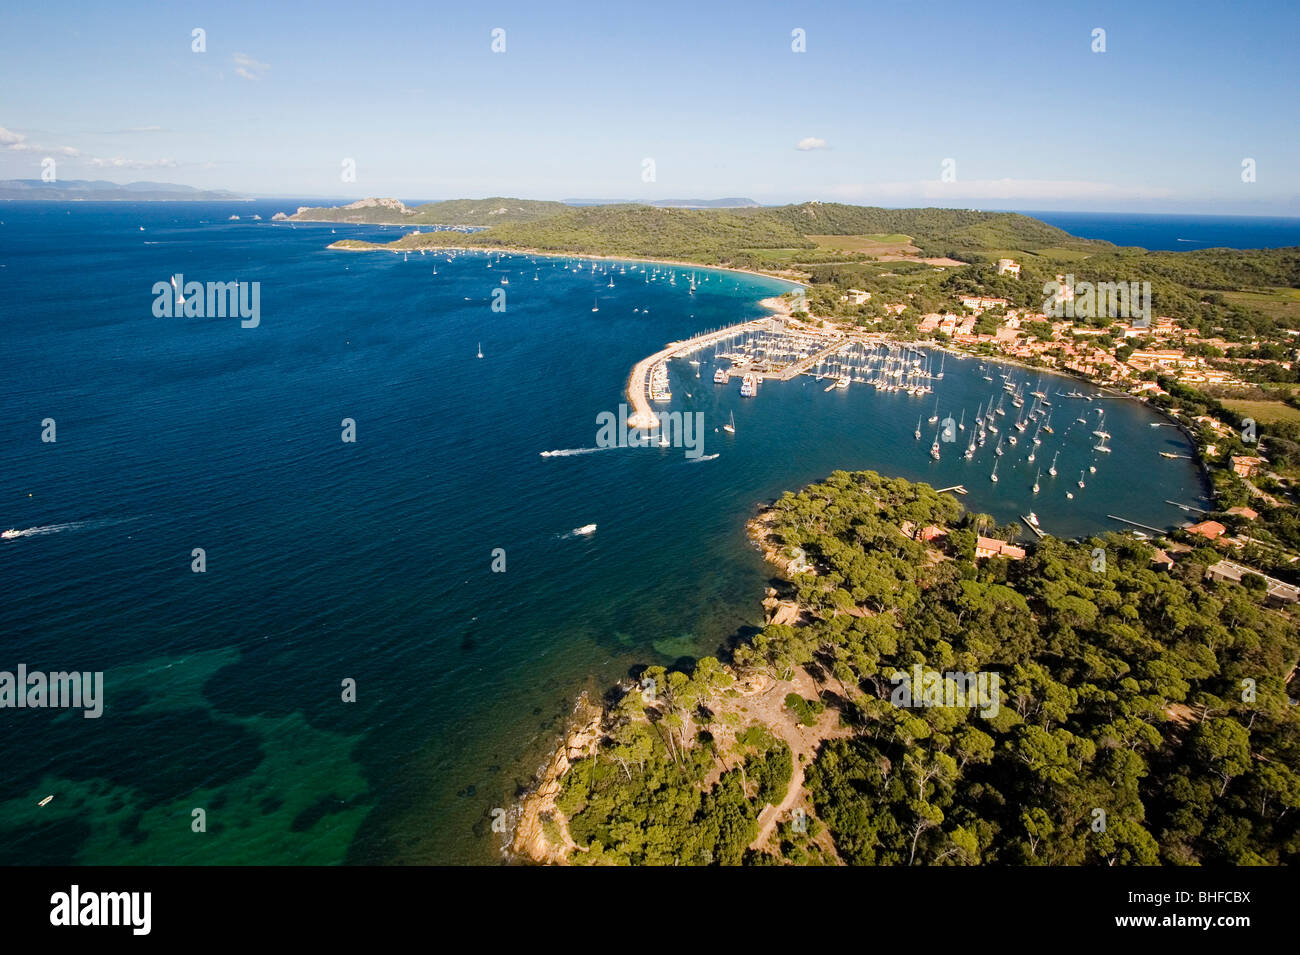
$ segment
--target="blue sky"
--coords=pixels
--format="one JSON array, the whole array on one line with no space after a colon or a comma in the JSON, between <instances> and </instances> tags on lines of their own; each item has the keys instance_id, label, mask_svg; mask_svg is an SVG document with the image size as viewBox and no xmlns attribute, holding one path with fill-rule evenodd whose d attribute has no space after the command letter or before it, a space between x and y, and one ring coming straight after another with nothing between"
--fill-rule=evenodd
<instances>
[{"instance_id":1,"label":"blue sky","mask_svg":"<svg viewBox=\"0 0 1300 955\"><path fill-rule=\"evenodd\" d=\"M0 15L0 178L38 178L43 157L55 158L59 178L145 179L284 196L443 198L500 194L552 199L749 196L763 203L816 199L894 205L1300 214L1300 55L1296 54L1300 7L1292 3L952 3L897 0L886 4L666 3L131 3L5 5ZM491 52L491 30L505 29L506 52ZM793 29L806 30L806 53L791 52ZM190 50L195 27L206 30L206 53ZM1092 52L1093 28L1105 29L1106 53ZM1244 158L1256 160L1256 182L1240 179ZM356 160L356 182L340 179L344 159ZM955 182L940 182L944 159L955 160ZM655 181L641 179L645 158L654 159Z\"/></svg>"}]
</instances>

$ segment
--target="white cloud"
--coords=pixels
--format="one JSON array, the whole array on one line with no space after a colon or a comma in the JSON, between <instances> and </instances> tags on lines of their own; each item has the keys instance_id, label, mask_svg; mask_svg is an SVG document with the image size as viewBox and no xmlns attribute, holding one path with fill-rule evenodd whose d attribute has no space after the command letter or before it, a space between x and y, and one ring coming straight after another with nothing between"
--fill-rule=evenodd
<instances>
[{"instance_id":1,"label":"white cloud","mask_svg":"<svg viewBox=\"0 0 1300 955\"><path fill-rule=\"evenodd\" d=\"M808 137L803 139L797 144L795 148L802 151L806 151L829 148L826 140L814 137Z\"/></svg>"},{"instance_id":2,"label":"white cloud","mask_svg":"<svg viewBox=\"0 0 1300 955\"><path fill-rule=\"evenodd\" d=\"M947 200L964 199L999 200L1100 199L1130 200L1166 198L1173 195L1173 190L1162 188L1118 186L1110 183L1083 181L1019 179L1004 178L995 180L961 180L950 182L936 180L836 185L829 190L835 197L847 199L904 199Z\"/></svg>"},{"instance_id":3,"label":"white cloud","mask_svg":"<svg viewBox=\"0 0 1300 955\"><path fill-rule=\"evenodd\" d=\"M148 126L132 127L117 131L126 134L136 134L162 132L163 128L157 125L152 125Z\"/></svg>"},{"instance_id":4,"label":"white cloud","mask_svg":"<svg viewBox=\"0 0 1300 955\"><path fill-rule=\"evenodd\" d=\"M246 54L240 53L235 53L232 58L236 66L235 73L245 79L256 80L261 79L261 74L271 69L270 65L258 61Z\"/></svg>"},{"instance_id":5,"label":"white cloud","mask_svg":"<svg viewBox=\"0 0 1300 955\"><path fill-rule=\"evenodd\" d=\"M23 152L37 152L75 157L80 155L80 151L74 148L65 146L47 147L34 143L28 142L25 135L0 126L0 148Z\"/></svg>"}]
</instances>

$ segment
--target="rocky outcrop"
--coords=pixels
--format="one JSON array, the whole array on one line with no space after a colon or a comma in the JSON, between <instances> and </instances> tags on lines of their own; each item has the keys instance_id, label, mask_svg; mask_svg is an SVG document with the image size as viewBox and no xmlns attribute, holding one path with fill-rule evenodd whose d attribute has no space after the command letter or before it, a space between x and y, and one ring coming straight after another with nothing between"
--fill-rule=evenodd
<instances>
[{"instance_id":1,"label":"rocky outcrop","mask_svg":"<svg viewBox=\"0 0 1300 955\"><path fill-rule=\"evenodd\" d=\"M392 198L365 198L340 207L345 210L354 210L381 207L406 215L415 215L416 211L407 207L399 200Z\"/></svg>"},{"instance_id":2,"label":"rocky outcrop","mask_svg":"<svg viewBox=\"0 0 1300 955\"><path fill-rule=\"evenodd\" d=\"M519 857L541 864L566 864L570 853L577 847L569 836L563 814L556 808L555 801L562 788L562 778L574 761L594 754L602 735L603 709L591 702L585 691L579 697L564 737L542 774L539 784L522 802L510 850ZM553 823L550 836L546 831L548 822Z\"/></svg>"}]
</instances>

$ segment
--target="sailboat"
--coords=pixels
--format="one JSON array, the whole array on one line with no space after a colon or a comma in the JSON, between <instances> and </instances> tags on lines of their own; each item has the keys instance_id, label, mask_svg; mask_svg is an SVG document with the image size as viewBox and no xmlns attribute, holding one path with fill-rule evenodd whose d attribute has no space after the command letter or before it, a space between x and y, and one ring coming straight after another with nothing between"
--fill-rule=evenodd
<instances>
[{"instance_id":1,"label":"sailboat","mask_svg":"<svg viewBox=\"0 0 1300 955\"><path fill-rule=\"evenodd\" d=\"M1057 472L1056 464L1057 458L1059 455L1059 451L1054 453L1052 464L1049 470L1049 474L1052 476L1056 476Z\"/></svg>"},{"instance_id":2,"label":"sailboat","mask_svg":"<svg viewBox=\"0 0 1300 955\"><path fill-rule=\"evenodd\" d=\"M1041 469L1036 475L1035 481L1032 488L1032 492L1035 494L1039 493L1040 488L1039 479L1041 473Z\"/></svg>"},{"instance_id":3,"label":"sailboat","mask_svg":"<svg viewBox=\"0 0 1300 955\"><path fill-rule=\"evenodd\" d=\"M477 358L481 360L484 356L481 349L481 341L478 344Z\"/></svg>"},{"instance_id":4,"label":"sailboat","mask_svg":"<svg viewBox=\"0 0 1300 955\"><path fill-rule=\"evenodd\" d=\"M593 299L593 307L591 311L594 313L599 311L598 306L597 300Z\"/></svg>"},{"instance_id":5,"label":"sailboat","mask_svg":"<svg viewBox=\"0 0 1300 955\"><path fill-rule=\"evenodd\" d=\"M730 433L735 433L734 412L732 412L730 416L729 421L725 426L724 424L724 430Z\"/></svg>"},{"instance_id":6,"label":"sailboat","mask_svg":"<svg viewBox=\"0 0 1300 955\"><path fill-rule=\"evenodd\" d=\"M997 470L997 466L998 462L995 458L995 463L990 479L993 483L997 483L998 479Z\"/></svg>"},{"instance_id":7,"label":"sailboat","mask_svg":"<svg viewBox=\"0 0 1300 955\"><path fill-rule=\"evenodd\" d=\"M959 431L965 431L964 418L964 407L961 413L961 417L958 426Z\"/></svg>"},{"instance_id":8,"label":"sailboat","mask_svg":"<svg viewBox=\"0 0 1300 955\"><path fill-rule=\"evenodd\" d=\"M918 440L921 438L921 416L918 416L918 421L916 429L914 433L915 439Z\"/></svg>"},{"instance_id":9,"label":"sailboat","mask_svg":"<svg viewBox=\"0 0 1300 955\"><path fill-rule=\"evenodd\" d=\"M1085 472L1081 470L1080 477L1077 483L1078 487L1082 489L1085 487L1085 483L1084 478Z\"/></svg>"},{"instance_id":10,"label":"sailboat","mask_svg":"<svg viewBox=\"0 0 1300 955\"><path fill-rule=\"evenodd\" d=\"M929 417L928 422L932 424L938 421L938 411L939 401L937 397L936 404L934 413Z\"/></svg>"},{"instance_id":11,"label":"sailboat","mask_svg":"<svg viewBox=\"0 0 1300 955\"><path fill-rule=\"evenodd\" d=\"M940 460L939 432L937 427L936 429L936 434L930 451L930 455L935 461Z\"/></svg>"}]
</instances>

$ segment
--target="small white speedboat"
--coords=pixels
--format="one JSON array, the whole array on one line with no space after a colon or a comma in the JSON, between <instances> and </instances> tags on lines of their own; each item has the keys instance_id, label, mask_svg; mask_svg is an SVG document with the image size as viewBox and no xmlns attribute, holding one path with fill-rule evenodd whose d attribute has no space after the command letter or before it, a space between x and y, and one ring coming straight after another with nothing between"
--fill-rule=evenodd
<instances>
[{"instance_id":1,"label":"small white speedboat","mask_svg":"<svg viewBox=\"0 0 1300 955\"><path fill-rule=\"evenodd\" d=\"M581 535L585 536L594 534L597 528L596 524L592 523L574 529L573 533L576 535Z\"/></svg>"}]
</instances>

